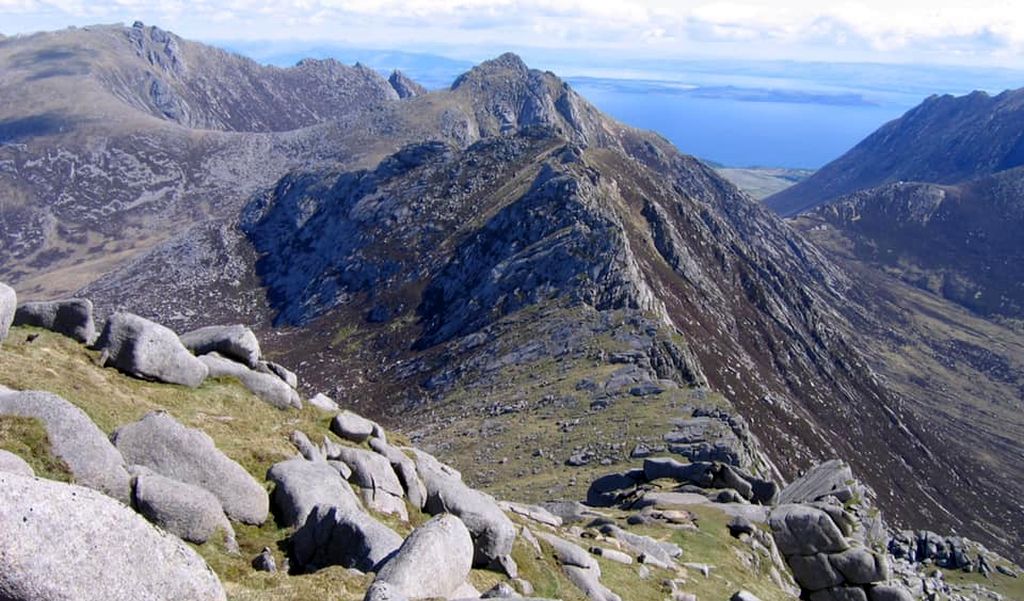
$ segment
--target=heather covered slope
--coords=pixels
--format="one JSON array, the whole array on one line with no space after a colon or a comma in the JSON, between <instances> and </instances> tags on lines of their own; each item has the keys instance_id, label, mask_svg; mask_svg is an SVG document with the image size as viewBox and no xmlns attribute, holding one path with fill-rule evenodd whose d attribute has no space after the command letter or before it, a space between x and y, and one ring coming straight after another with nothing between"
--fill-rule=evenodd
<instances>
[{"instance_id":1,"label":"heather covered slope","mask_svg":"<svg viewBox=\"0 0 1024 601\"><path fill-rule=\"evenodd\" d=\"M791 216L857 191L897 182L925 182L939 184L954 184L1024 165L1024 88L991 96L983 92L974 92L963 97L932 96L900 118L881 127L841 157L830 163L805 180L765 199L765 204L781 215Z\"/></svg>"}]
</instances>

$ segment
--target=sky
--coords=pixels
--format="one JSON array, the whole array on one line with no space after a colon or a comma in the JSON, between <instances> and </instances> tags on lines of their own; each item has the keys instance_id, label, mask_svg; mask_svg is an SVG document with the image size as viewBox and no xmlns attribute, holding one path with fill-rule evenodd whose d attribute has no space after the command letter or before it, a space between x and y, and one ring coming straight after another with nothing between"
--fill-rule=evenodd
<instances>
[{"instance_id":1,"label":"sky","mask_svg":"<svg viewBox=\"0 0 1024 601\"><path fill-rule=\"evenodd\" d=\"M360 47L437 53L472 60L504 50L560 52L621 59L751 59L938 64L1024 68L1024 7L1016 0L979 0L952 2L941 0L692 0L557 0L286 0L275 2L256 0L159 0L0 0L0 33L8 35L100 23L145 21L191 39L236 42L266 41L345 44Z\"/></svg>"}]
</instances>

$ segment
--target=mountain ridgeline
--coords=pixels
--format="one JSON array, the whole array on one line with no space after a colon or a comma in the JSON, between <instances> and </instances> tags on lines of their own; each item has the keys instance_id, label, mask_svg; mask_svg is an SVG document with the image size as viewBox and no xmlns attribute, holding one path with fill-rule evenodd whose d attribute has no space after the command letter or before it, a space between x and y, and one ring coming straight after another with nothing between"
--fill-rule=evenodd
<instances>
[{"instance_id":1,"label":"mountain ridgeline","mask_svg":"<svg viewBox=\"0 0 1024 601\"><path fill-rule=\"evenodd\" d=\"M76 289L101 307L128 309L180 329L239 321L255 327L268 350L297 369L303 382L400 429L459 469L474 484L509 497L583 496L591 477L631 461L637 448L674 448L691 459L713 451L761 478L789 481L818 460L839 456L879 493L878 503L896 524L960 531L1012 555L1022 547L1018 496L1004 488L1010 457L986 461L938 438L927 411L910 411L903 395L926 407L925 388L895 388L873 370L864 326L881 327L848 271L780 218L656 134L632 129L602 114L554 74L531 69L510 53L472 68L445 90L427 92L397 74L388 80L368 69L307 60L290 69L271 68L140 25L131 28L97 27L0 41L0 107L0 193L6 194L0 275L30 295L49 296ZM697 437L681 444L678 422L700 417ZM731 443L716 448L705 429L715 427Z\"/></svg>"},{"instance_id":2,"label":"mountain ridgeline","mask_svg":"<svg viewBox=\"0 0 1024 601\"><path fill-rule=\"evenodd\" d=\"M946 95L930 97L901 117L884 125L842 156L823 167L809 178L765 199L765 204L782 215L791 216L857 191L897 182L925 182L939 184L956 184L1024 165L1024 88L992 96L980 91L961 97Z\"/></svg>"}]
</instances>

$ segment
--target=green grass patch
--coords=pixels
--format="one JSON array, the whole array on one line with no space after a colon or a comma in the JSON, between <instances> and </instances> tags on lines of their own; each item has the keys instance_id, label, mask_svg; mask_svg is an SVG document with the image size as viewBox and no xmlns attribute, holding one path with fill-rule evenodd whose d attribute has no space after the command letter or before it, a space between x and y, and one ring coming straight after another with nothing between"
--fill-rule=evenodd
<instances>
[{"instance_id":1,"label":"green grass patch","mask_svg":"<svg viewBox=\"0 0 1024 601\"><path fill-rule=\"evenodd\" d=\"M66 482L73 482L73 477L69 468L62 460L53 454L50 442L43 423L35 418L15 416L0 416L0 448L19 456L27 462L39 477Z\"/></svg>"}]
</instances>

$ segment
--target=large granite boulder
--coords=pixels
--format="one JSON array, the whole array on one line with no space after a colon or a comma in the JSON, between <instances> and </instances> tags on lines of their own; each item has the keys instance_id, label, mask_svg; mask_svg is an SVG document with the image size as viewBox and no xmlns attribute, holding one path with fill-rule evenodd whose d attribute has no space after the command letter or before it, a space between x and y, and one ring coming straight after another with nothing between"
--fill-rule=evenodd
<instances>
[{"instance_id":1,"label":"large granite boulder","mask_svg":"<svg viewBox=\"0 0 1024 601\"><path fill-rule=\"evenodd\" d=\"M17 296L15 290L3 283L0 283L0 343L2 343L7 337L15 316L17 305Z\"/></svg>"},{"instance_id":2,"label":"large granite boulder","mask_svg":"<svg viewBox=\"0 0 1024 601\"><path fill-rule=\"evenodd\" d=\"M112 436L114 444L129 463L145 466L164 476L208 490L217 497L229 518L248 524L261 524L266 520L269 510L269 500L266 491L245 469L222 453L205 432L185 427L164 411L156 411L148 414L138 421L121 427Z\"/></svg>"},{"instance_id":3,"label":"large granite boulder","mask_svg":"<svg viewBox=\"0 0 1024 601\"><path fill-rule=\"evenodd\" d=\"M402 520L408 520L408 512L403 499L404 489L391 463L386 457L368 450L337 445L328 450L328 458L341 461L353 471L348 481L360 487L360 496L367 507L379 512L395 514Z\"/></svg>"},{"instance_id":4,"label":"large granite boulder","mask_svg":"<svg viewBox=\"0 0 1024 601\"><path fill-rule=\"evenodd\" d=\"M34 471L30 465L23 459L19 456L6 450L0 449L0 472L4 472L27 476L35 476Z\"/></svg>"},{"instance_id":5,"label":"large granite boulder","mask_svg":"<svg viewBox=\"0 0 1024 601\"><path fill-rule=\"evenodd\" d=\"M207 369L211 377L227 376L236 378L247 389L265 402L276 408L281 409L301 408L302 404L298 393L284 381L273 375L252 370L242 364L227 358L215 352L201 355L198 359Z\"/></svg>"},{"instance_id":6,"label":"large granite boulder","mask_svg":"<svg viewBox=\"0 0 1024 601\"><path fill-rule=\"evenodd\" d=\"M769 522L779 551L784 555L811 555L819 553L831 554L844 551L850 546L840 529L829 515L820 509L804 505L791 504L775 507L769 517Z\"/></svg>"},{"instance_id":7,"label":"large granite boulder","mask_svg":"<svg viewBox=\"0 0 1024 601\"><path fill-rule=\"evenodd\" d=\"M111 444L106 434L98 428L82 410L57 395L46 392L32 391L20 392L0 390L0 415L12 415L39 419L45 428L54 454L68 466L77 483L100 491L126 503L129 501L130 481L121 453Z\"/></svg>"},{"instance_id":8,"label":"large granite boulder","mask_svg":"<svg viewBox=\"0 0 1024 601\"><path fill-rule=\"evenodd\" d=\"M415 462L401 449L389 445L383 438L371 438L369 444L372 449L383 456L388 460L399 479L405 492L406 497L411 504L418 509L422 509L426 501L426 489L416 469Z\"/></svg>"},{"instance_id":9,"label":"large granite boulder","mask_svg":"<svg viewBox=\"0 0 1024 601\"><path fill-rule=\"evenodd\" d=\"M24 601L74 600L79 601L125 601L143 599L159 599L163 601L215 601L227 599L218 579L198 554L179 539L158 529L123 504L95 491L83 487L0 472L0 564L0 598Z\"/></svg>"},{"instance_id":10,"label":"large granite boulder","mask_svg":"<svg viewBox=\"0 0 1024 601\"><path fill-rule=\"evenodd\" d=\"M232 325L203 327L181 335L180 339L184 346L197 355L202 355L215 352L244 364L250 368L254 369L258 366L261 356L261 350L258 340L252 330L240 324Z\"/></svg>"},{"instance_id":11,"label":"large granite boulder","mask_svg":"<svg viewBox=\"0 0 1024 601\"><path fill-rule=\"evenodd\" d=\"M350 441L360 443L365 441L372 436L383 437L383 430L379 425L372 421L350 411L345 410L335 416L330 425L330 430L340 437Z\"/></svg>"},{"instance_id":12,"label":"large granite boulder","mask_svg":"<svg viewBox=\"0 0 1024 601\"><path fill-rule=\"evenodd\" d=\"M472 567L474 548L470 533L461 520L449 513L436 516L412 532L391 559L379 570L374 585L381 583L408 599L447 598L466 581ZM367 592L367 599L373 599L372 590Z\"/></svg>"},{"instance_id":13,"label":"large granite boulder","mask_svg":"<svg viewBox=\"0 0 1024 601\"><path fill-rule=\"evenodd\" d=\"M120 312L109 317L96 346L106 355L106 363L131 376L194 387L198 387L208 375L208 368L182 345L177 335L168 328L130 313Z\"/></svg>"},{"instance_id":14,"label":"large granite boulder","mask_svg":"<svg viewBox=\"0 0 1024 601\"><path fill-rule=\"evenodd\" d=\"M14 317L14 325L39 327L59 333L85 344L92 344L96 337L96 330L93 315L93 304L89 299L75 299L41 302L26 302L18 307Z\"/></svg>"},{"instance_id":15,"label":"large granite boulder","mask_svg":"<svg viewBox=\"0 0 1024 601\"><path fill-rule=\"evenodd\" d=\"M390 559L403 543L402 537L391 529L359 509L320 505L307 515L306 520L290 539L292 564L300 572L312 572L327 566L338 565L366 572L378 571L383 563Z\"/></svg>"},{"instance_id":16,"label":"large granite boulder","mask_svg":"<svg viewBox=\"0 0 1024 601\"><path fill-rule=\"evenodd\" d=\"M646 480L651 481L664 478L674 479L678 482L688 482L703 487L710 487L713 480L712 463L700 462L684 464L671 458L648 458L644 460L643 469Z\"/></svg>"},{"instance_id":17,"label":"large granite boulder","mask_svg":"<svg viewBox=\"0 0 1024 601\"><path fill-rule=\"evenodd\" d=\"M276 484L271 499L277 521L284 526L298 526L306 522L310 513L318 506L325 508L336 507L346 510L360 510L360 504L354 491L335 469L325 462L315 462L300 458L296 458L274 464L268 471L266 479Z\"/></svg>"},{"instance_id":18,"label":"large granite boulder","mask_svg":"<svg viewBox=\"0 0 1024 601\"><path fill-rule=\"evenodd\" d=\"M782 490L779 496L779 502L784 504L795 503L803 503L817 501L829 496L833 496L841 503L845 503L861 493L860 489L849 465L840 460L836 459L817 464Z\"/></svg>"},{"instance_id":19,"label":"large granite boulder","mask_svg":"<svg viewBox=\"0 0 1024 601\"><path fill-rule=\"evenodd\" d=\"M638 485L647 481L646 473L641 469L636 469L626 472L609 474L593 480L587 492L587 504L594 507L610 507L620 503L637 489Z\"/></svg>"},{"instance_id":20,"label":"large granite boulder","mask_svg":"<svg viewBox=\"0 0 1024 601\"><path fill-rule=\"evenodd\" d=\"M811 555L793 555L787 560L796 581L803 589L813 592L837 586L843 583L843 576L836 571L829 560L829 556L821 553Z\"/></svg>"},{"instance_id":21,"label":"large granite boulder","mask_svg":"<svg viewBox=\"0 0 1024 601\"><path fill-rule=\"evenodd\" d=\"M889 579L889 571L888 562L885 556L870 551L862 547L856 547L829 556L829 560L836 571L841 574L847 583L864 585L874 583L883 582Z\"/></svg>"},{"instance_id":22,"label":"large granite boulder","mask_svg":"<svg viewBox=\"0 0 1024 601\"><path fill-rule=\"evenodd\" d=\"M515 526L500 508L493 498L464 484L458 474L423 451L415 450L417 470L426 488L427 498L424 508L430 514L450 513L460 518L471 533L475 549L474 566L489 566L507 557L511 552L516 534Z\"/></svg>"},{"instance_id":23,"label":"large granite boulder","mask_svg":"<svg viewBox=\"0 0 1024 601\"><path fill-rule=\"evenodd\" d=\"M229 541L234 541L234 530L224 513L220 502L213 494L202 488L165 477L141 466L135 466L132 493L132 506L150 521L186 541L202 545L219 531L225 532Z\"/></svg>"}]
</instances>

